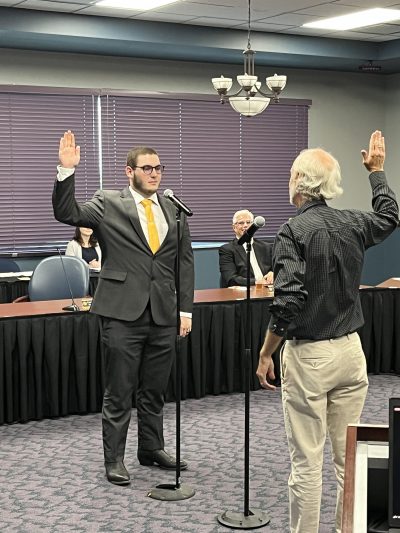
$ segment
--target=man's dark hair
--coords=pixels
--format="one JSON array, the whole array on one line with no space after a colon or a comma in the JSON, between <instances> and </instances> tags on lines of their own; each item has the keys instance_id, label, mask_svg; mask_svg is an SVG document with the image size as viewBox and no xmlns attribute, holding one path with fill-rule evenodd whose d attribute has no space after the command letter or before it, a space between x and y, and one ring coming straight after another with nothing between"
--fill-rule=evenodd
<instances>
[{"instance_id":1,"label":"man's dark hair","mask_svg":"<svg viewBox=\"0 0 400 533\"><path fill-rule=\"evenodd\" d=\"M139 146L132 149L128 152L127 157L127 166L128 166L132 168L136 167L138 157L141 155L145 155L149 154L154 155L158 155L158 153L152 148L143 146Z\"/></svg>"}]
</instances>

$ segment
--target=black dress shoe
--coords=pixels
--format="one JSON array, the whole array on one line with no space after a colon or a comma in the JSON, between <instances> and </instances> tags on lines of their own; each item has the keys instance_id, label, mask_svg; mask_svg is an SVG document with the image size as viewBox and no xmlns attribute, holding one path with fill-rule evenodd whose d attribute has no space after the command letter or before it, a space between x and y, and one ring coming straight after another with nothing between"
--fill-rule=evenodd
<instances>
[{"instance_id":1,"label":"black dress shoe","mask_svg":"<svg viewBox=\"0 0 400 533\"><path fill-rule=\"evenodd\" d=\"M171 470L176 469L176 458L170 455L163 450L157 450L149 451L140 450L138 453L138 459L141 465L147 466L151 466L155 464L161 468ZM187 469L187 463L181 459L180 466L181 470Z\"/></svg>"},{"instance_id":2,"label":"black dress shoe","mask_svg":"<svg viewBox=\"0 0 400 533\"><path fill-rule=\"evenodd\" d=\"M130 483L130 476L124 465L123 461L118 461L120 462L105 463L106 474L108 481L114 484L119 485L126 485Z\"/></svg>"}]
</instances>

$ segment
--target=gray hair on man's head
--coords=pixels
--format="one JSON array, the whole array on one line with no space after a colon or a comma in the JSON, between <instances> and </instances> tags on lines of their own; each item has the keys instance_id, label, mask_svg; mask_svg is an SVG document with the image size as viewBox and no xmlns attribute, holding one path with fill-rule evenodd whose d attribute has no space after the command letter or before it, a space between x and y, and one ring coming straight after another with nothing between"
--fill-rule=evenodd
<instances>
[{"instance_id":1,"label":"gray hair on man's head","mask_svg":"<svg viewBox=\"0 0 400 533\"><path fill-rule=\"evenodd\" d=\"M248 216L253 222L254 217L252 213L248 210L240 210L236 212L235 212L233 216L232 223L235 224L240 216Z\"/></svg>"},{"instance_id":2,"label":"gray hair on man's head","mask_svg":"<svg viewBox=\"0 0 400 533\"><path fill-rule=\"evenodd\" d=\"M297 174L300 178L297 183L296 192L309 199L322 199L329 200L341 195L344 190L340 187L341 179L341 172L339 163L331 154L320 148L315 148L302 151L292 164L291 175Z\"/></svg>"}]
</instances>

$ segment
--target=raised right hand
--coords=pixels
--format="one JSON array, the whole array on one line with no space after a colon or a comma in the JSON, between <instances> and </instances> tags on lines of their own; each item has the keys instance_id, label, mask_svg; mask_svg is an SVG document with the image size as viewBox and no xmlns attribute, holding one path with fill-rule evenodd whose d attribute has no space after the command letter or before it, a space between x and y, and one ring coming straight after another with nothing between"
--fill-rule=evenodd
<instances>
[{"instance_id":1,"label":"raised right hand","mask_svg":"<svg viewBox=\"0 0 400 533\"><path fill-rule=\"evenodd\" d=\"M377 130L373 132L370 138L369 148L368 153L365 149L361 151L364 167L370 172L379 171L383 171L384 167L385 155L385 140L382 135L381 131Z\"/></svg>"},{"instance_id":2,"label":"raised right hand","mask_svg":"<svg viewBox=\"0 0 400 533\"><path fill-rule=\"evenodd\" d=\"M75 145L75 136L69 129L63 136L60 140L59 151L59 159L61 167L69 168L73 168L79 165L80 159L80 147Z\"/></svg>"}]
</instances>

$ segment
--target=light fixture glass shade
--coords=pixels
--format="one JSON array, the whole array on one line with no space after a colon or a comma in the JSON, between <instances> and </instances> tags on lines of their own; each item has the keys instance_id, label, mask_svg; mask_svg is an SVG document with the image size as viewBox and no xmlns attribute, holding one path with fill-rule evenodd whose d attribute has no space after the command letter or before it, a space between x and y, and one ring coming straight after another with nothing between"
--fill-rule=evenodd
<instances>
[{"instance_id":1,"label":"light fixture glass shade","mask_svg":"<svg viewBox=\"0 0 400 533\"><path fill-rule=\"evenodd\" d=\"M235 111L245 116L254 116L264 111L270 102L270 98L258 97L251 97L249 98L241 96L234 97L230 97L229 100L230 104Z\"/></svg>"},{"instance_id":2,"label":"light fixture glass shade","mask_svg":"<svg viewBox=\"0 0 400 533\"><path fill-rule=\"evenodd\" d=\"M279 92L283 90L286 84L287 78L287 76L283 75L279 75L275 74L274 76L268 77L266 79L266 83L268 87L271 91L279 91Z\"/></svg>"},{"instance_id":3,"label":"light fixture glass shade","mask_svg":"<svg viewBox=\"0 0 400 533\"><path fill-rule=\"evenodd\" d=\"M232 78L226 78L223 76L219 77L221 78L212 78L212 82L214 87L217 91L223 89L227 91L231 90L232 84Z\"/></svg>"},{"instance_id":4,"label":"light fixture glass shade","mask_svg":"<svg viewBox=\"0 0 400 533\"><path fill-rule=\"evenodd\" d=\"M253 96L256 95L258 91L261 87L261 82L259 81L257 81L252 87L249 92L251 93L249 94Z\"/></svg>"},{"instance_id":5,"label":"light fixture glass shade","mask_svg":"<svg viewBox=\"0 0 400 533\"><path fill-rule=\"evenodd\" d=\"M237 80L240 86L244 88L248 88L249 89L255 85L258 79L258 77L257 76L253 76L246 74L242 75L237 75Z\"/></svg>"}]
</instances>

